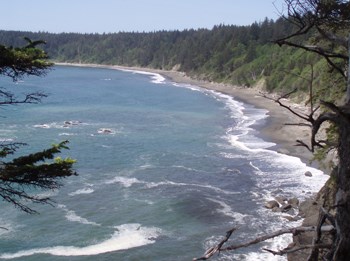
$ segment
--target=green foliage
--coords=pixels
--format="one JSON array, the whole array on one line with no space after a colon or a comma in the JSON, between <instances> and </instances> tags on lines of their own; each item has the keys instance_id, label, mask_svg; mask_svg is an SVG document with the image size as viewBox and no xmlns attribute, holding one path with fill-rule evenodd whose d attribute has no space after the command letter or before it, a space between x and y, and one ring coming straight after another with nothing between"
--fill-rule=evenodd
<instances>
[{"instance_id":1,"label":"green foliage","mask_svg":"<svg viewBox=\"0 0 350 261\"><path fill-rule=\"evenodd\" d=\"M77 174L73 170L73 165L76 161L68 157L65 159L55 157L56 154L61 153L62 149L68 149L67 145L69 141L65 141L54 145L49 149L13 159L7 162L3 161L0 171L0 195L4 200L13 204L22 210L28 213L35 213L35 211L26 205L23 201L24 200L30 201L36 203L49 203L52 201L48 198L41 198L25 191L29 189L33 190L40 189L56 189L62 186L62 183L58 180ZM2 150L2 155L13 154L17 149L16 147L9 150L6 145Z\"/></svg>"},{"instance_id":2,"label":"green foliage","mask_svg":"<svg viewBox=\"0 0 350 261\"><path fill-rule=\"evenodd\" d=\"M338 143L339 137L339 131L337 127L333 124L330 124L325 130L325 134L327 138L327 143L324 147L316 149L313 155L313 157L312 161L316 161L320 164L322 168L329 169L333 169L335 166L333 161L327 161L323 160L326 159L328 154L332 151L336 151L339 145Z\"/></svg>"},{"instance_id":3,"label":"green foliage","mask_svg":"<svg viewBox=\"0 0 350 261\"><path fill-rule=\"evenodd\" d=\"M27 46L19 48L7 47L0 44L0 74L3 75L8 76L16 80L26 75L33 75L40 76L45 74L45 70L47 70L53 64L47 61L48 58L47 53L40 49L35 47L38 44L42 44L41 40L36 42L30 42Z\"/></svg>"},{"instance_id":4,"label":"green foliage","mask_svg":"<svg viewBox=\"0 0 350 261\"><path fill-rule=\"evenodd\" d=\"M33 192L38 189L56 189L62 186L60 179L76 174L73 170L74 159L68 158L64 159L54 156L60 153L63 149L67 149L68 140L60 143L52 145L49 149L23 156L15 158L14 155L20 147L27 144L16 142L0 144L0 196L3 200L8 202L28 213L35 213L37 212L26 204L27 202L51 204L51 199L39 197L28 192L29 191ZM0 75L8 76L15 80L29 75L42 76L46 74L46 72L53 64L49 62L47 53L35 46L45 43L42 41L32 41L28 38L24 38L27 44L23 47L12 48L0 44ZM10 92L4 89L0 89L0 106L30 103L39 103L46 95L40 92L26 94L24 100L19 100ZM12 160L8 160L9 156L11 156Z\"/></svg>"}]
</instances>

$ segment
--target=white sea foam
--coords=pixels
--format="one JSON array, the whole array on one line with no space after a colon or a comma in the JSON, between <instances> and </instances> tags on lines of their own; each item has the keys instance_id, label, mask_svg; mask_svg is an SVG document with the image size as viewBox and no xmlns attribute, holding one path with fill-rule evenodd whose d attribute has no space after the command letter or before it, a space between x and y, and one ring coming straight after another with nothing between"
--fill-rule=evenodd
<instances>
[{"instance_id":1,"label":"white sea foam","mask_svg":"<svg viewBox=\"0 0 350 261\"><path fill-rule=\"evenodd\" d=\"M12 142L15 140L11 138L0 138L0 143L8 142Z\"/></svg>"},{"instance_id":2,"label":"white sea foam","mask_svg":"<svg viewBox=\"0 0 350 261\"><path fill-rule=\"evenodd\" d=\"M142 71L138 70L122 69L118 69L118 70L127 72L131 72L136 74L140 74L147 75L151 76L152 82L156 84L164 84L165 82L165 78L161 75L157 73Z\"/></svg>"},{"instance_id":3,"label":"white sea foam","mask_svg":"<svg viewBox=\"0 0 350 261\"><path fill-rule=\"evenodd\" d=\"M145 164L141 166L138 168L142 170L153 168L154 166L151 164Z\"/></svg>"},{"instance_id":4,"label":"white sea foam","mask_svg":"<svg viewBox=\"0 0 350 261\"><path fill-rule=\"evenodd\" d=\"M215 91L211 91L211 93L216 99L225 103L231 114L231 118L234 119L233 127L228 127L226 131L226 135L224 138L234 147L251 152L255 149L264 149L272 147L277 144L271 142L267 142L251 134L254 130L250 127L255 123L268 117L267 110L251 108L248 109L244 103L235 100L232 96L225 94L219 93Z\"/></svg>"},{"instance_id":5,"label":"white sea foam","mask_svg":"<svg viewBox=\"0 0 350 261\"><path fill-rule=\"evenodd\" d=\"M233 211L233 209L229 205L222 201L210 198L207 198L207 199L220 205L221 208L218 208L216 211L226 216L232 217L236 223L241 224L245 224L245 218L249 216L238 212Z\"/></svg>"},{"instance_id":6,"label":"white sea foam","mask_svg":"<svg viewBox=\"0 0 350 261\"><path fill-rule=\"evenodd\" d=\"M158 84L164 84L165 80L165 78L159 74L154 74L152 77L152 82Z\"/></svg>"},{"instance_id":7,"label":"white sea foam","mask_svg":"<svg viewBox=\"0 0 350 261\"><path fill-rule=\"evenodd\" d=\"M230 95L224 94L213 90L209 90L201 88L200 87L186 84L175 84L175 86L179 86L196 90L200 91L207 95L209 95L215 99L224 103L226 107L230 112L230 117L234 120L233 127L227 127L226 134L223 138L229 142L231 146L236 147L243 150L251 152L260 152L254 149L266 149L276 145L276 144L271 142L267 142L257 137L251 133L255 131L250 127L255 123L268 117L268 111L263 109L249 108L243 103L236 100Z\"/></svg>"},{"instance_id":8,"label":"white sea foam","mask_svg":"<svg viewBox=\"0 0 350 261\"><path fill-rule=\"evenodd\" d=\"M283 188L283 193L297 196L301 199L309 196L302 192L317 192L322 187L329 177L320 170L310 167L303 163L299 158L282 154L269 150L265 150L256 157L264 157L265 164L268 164L272 170L264 171L260 171L257 180L257 184L259 191L263 190L272 191L278 188ZM312 177L305 177L304 173L309 170L312 174Z\"/></svg>"},{"instance_id":9,"label":"white sea foam","mask_svg":"<svg viewBox=\"0 0 350 261\"><path fill-rule=\"evenodd\" d=\"M77 134L73 133L59 133L59 136L74 136Z\"/></svg>"},{"instance_id":10,"label":"white sea foam","mask_svg":"<svg viewBox=\"0 0 350 261\"><path fill-rule=\"evenodd\" d=\"M77 222L83 224L97 226L101 226L101 225L95 222L88 221L88 220L84 218L77 215L74 211L70 210L68 210L66 214L67 221L68 220L73 222Z\"/></svg>"},{"instance_id":11,"label":"white sea foam","mask_svg":"<svg viewBox=\"0 0 350 261\"><path fill-rule=\"evenodd\" d=\"M82 188L68 194L68 195L73 196L83 194L90 194L94 192L95 191L91 188Z\"/></svg>"},{"instance_id":12,"label":"white sea foam","mask_svg":"<svg viewBox=\"0 0 350 261\"><path fill-rule=\"evenodd\" d=\"M190 89L190 90L195 91L203 92L203 89L197 86L189 84L182 84L176 83L172 83L173 86L178 87ZM204 94L206 94L205 92Z\"/></svg>"},{"instance_id":13,"label":"white sea foam","mask_svg":"<svg viewBox=\"0 0 350 261\"><path fill-rule=\"evenodd\" d=\"M256 109L235 100L231 96L213 91L213 95L217 96L219 100L223 101L232 113L232 118L236 120L232 127L228 127L224 138L228 141L231 146L247 152L243 157L249 157L250 162L250 166L254 168L256 176L259 176L258 185L260 191L266 187L276 188L284 184L293 184L290 188L286 188L288 193L300 196L303 191L307 191L316 192L321 188L328 178L322 171L308 166L302 162L299 158L287 155L281 154L275 151L268 149L276 145L275 143L267 142L256 136L254 130L251 126L257 122L266 118L268 115L266 110ZM268 173L259 168L255 164L255 160L260 160L260 158L264 158L264 164L273 167L273 174L269 169ZM227 158L238 158L242 156L233 153L221 152L221 155ZM304 175L305 171L309 171L314 175L308 179Z\"/></svg>"},{"instance_id":14,"label":"white sea foam","mask_svg":"<svg viewBox=\"0 0 350 261\"><path fill-rule=\"evenodd\" d=\"M177 168L182 169L193 172L203 172L207 173L208 172L204 171L188 167L180 165L175 165L171 166L173 168Z\"/></svg>"},{"instance_id":15,"label":"white sea foam","mask_svg":"<svg viewBox=\"0 0 350 261\"><path fill-rule=\"evenodd\" d=\"M82 125L87 125L80 121L72 120L68 120L70 121L57 122L45 123L41 124L37 124L33 125L34 128L51 129L66 129L71 128L75 126Z\"/></svg>"},{"instance_id":16,"label":"white sea foam","mask_svg":"<svg viewBox=\"0 0 350 261\"><path fill-rule=\"evenodd\" d=\"M240 194L240 192L236 192L224 190L216 187L215 186L198 184L188 183L181 183L169 181L165 181L163 182L151 182L147 183L147 187L150 188L154 188L154 187L170 185L173 186L184 186L197 187L204 188L216 191L217 192L229 195Z\"/></svg>"},{"instance_id":17,"label":"white sea foam","mask_svg":"<svg viewBox=\"0 0 350 261\"><path fill-rule=\"evenodd\" d=\"M72 210L66 209L68 208L64 205L60 204L59 206L58 204L58 208L63 209L66 213L66 215L65 216L68 221L81 223L81 224L97 226L101 226L101 225L95 222L90 221L85 218L79 216Z\"/></svg>"},{"instance_id":18,"label":"white sea foam","mask_svg":"<svg viewBox=\"0 0 350 261\"><path fill-rule=\"evenodd\" d=\"M111 180L105 182L105 184L109 184L118 183L122 185L122 186L126 188L130 187L135 184L143 184L148 188L150 189L161 186L181 186L196 187L208 189L216 191L216 192L225 194L230 195L240 194L240 192L228 191L214 186L201 184L187 183L175 182L171 181L151 182L142 181L136 178L130 178L119 176L117 177L116 177Z\"/></svg>"},{"instance_id":19,"label":"white sea foam","mask_svg":"<svg viewBox=\"0 0 350 261\"><path fill-rule=\"evenodd\" d=\"M35 128L50 129L54 128L52 129L61 129L65 128L63 123L53 122L52 123L36 124L32 126Z\"/></svg>"},{"instance_id":20,"label":"white sea foam","mask_svg":"<svg viewBox=\"0 0 350 261\"><path fill-rule=\"evenodd\" d=\"M39 193L35 195L36 197L41 199L46 198L50 198L57 195L58 194L58 190L51 190L49 191L45 191L41 193Z\"/></svg>"},{"instance_id":21,"label":"white sea foam","mask_svg":"<svg viewBox=\"0 0 350 261\"><path fill-rule=\"evenodd\" d=\"M39 128L41 128L48 129L52 127L48 124L37 124L32 127Z\"/></svg>"},{"instance_id":22,"label":"white sea foam","mask_svg":"<svg viewBox=\"0 0 350 261\"><path fill-rule=\"evenodd\" d=\"M5 253L0 255L0 258L5 259L11 259L35 255L38 254L48 254L58 256L90 256L133 248L154 243L156 238L161 234L161 230L157 228L153 227L143 227L139 224L125 224L120 226L115 227L116 231L112 234L110 238L106 240L96 244L90 245L84 247L66 246L58 246L43 248L37 248L28 250L20 251L16 253Z\"/></svg>"},{"instance_id":23,"label":"white sea foam","mask_svg":"<svg viewBox=\"0 0 350 261\"><path fill-rule=\"evenodd\" d=\"M113 135L117 133L118 132L114 129L110 128L101 128L96 132L99 134L106 134Z\"/></svg>"},{"instance_id":24,"label":"white sea foam","mask_svg":"<svg viewBox=\"0 0 350 261\"><path fill-rule=\"evenodd\" d=\"M119 176L118 176L110 180L105 182L105 184L110 184L119 183L123 185L123 186L127 188L132 186L134 184L145 184L145 182L141 181L136 178L130 178Z\"/></svg>"},{"instance_id":25,"label":"white sea foam","mask_svg":"<svg viewBox=\"0 0 350 261\"><path fill-rule=\"evenodd\" d=\"M262 171L257 167L250 161L249 164L251 167L257 171Z\"/></svg>"}]
</instances>

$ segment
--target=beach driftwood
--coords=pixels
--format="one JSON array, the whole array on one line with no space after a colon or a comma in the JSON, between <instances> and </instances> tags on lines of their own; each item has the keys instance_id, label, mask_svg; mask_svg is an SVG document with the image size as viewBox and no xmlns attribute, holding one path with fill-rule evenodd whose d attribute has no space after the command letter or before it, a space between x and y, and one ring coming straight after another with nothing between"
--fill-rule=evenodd
<instances>
[{"instance_id":1,"label":"beach driftwood","mask_svg":"<svg viewBox=\"0 0 350 261\"><path fill-rule=\"evenodd\" d=\"M236 229L236 227L226 232L226 236L216 246L212 247L205 252L203 256L198 258L194 258L193 261L202 260L206 260L210 258L217 253L224 251L232 251L241 248L247 247L267 240L285 234L291 234L295 235L299 233L313 231L330 232L334 231L334 227L331 225L326 225L321 227L317 226L311 226L303 227L303 226L291 228L283 229L277 231L270 234L264 235L242 244L233 245L226 247L222 247L228 240ZM276 251L271 250L263 248L263 250L267 251L275 255L282 255L308 248L316 249L323 248L329 248L332 246L328 244L315 244L300 246L296 246L288 247L282 250Z\"/></svg>"}]
</instances>

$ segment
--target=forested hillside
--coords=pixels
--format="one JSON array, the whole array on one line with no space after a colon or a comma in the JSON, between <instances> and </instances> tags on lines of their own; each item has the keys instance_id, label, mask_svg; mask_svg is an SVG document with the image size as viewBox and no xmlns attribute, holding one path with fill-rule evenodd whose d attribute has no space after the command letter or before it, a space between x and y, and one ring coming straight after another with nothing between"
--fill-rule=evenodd
<instances>
[{"instance_id":1,"label":"forested hillside","mask_svg":"<svg viewBox=\"0 0 350 261\"><path fill-rule=\"evenodd\" d=\"M30 32L0 31L0 43L9 46L22 46L26 44L22 37L27 37L33 40L43 40L48 43L43 47L48 53L52 60L59 62L107 64L130 66L148 67L152 68L183 71L192 76L205 80L235 84L249 87L258 84L270 91L283 92L296 88L302 91L307 91L311 74L311 67L317 68L318 74L314 75L314 87L324 98L330 95L331 88L321 89L316 87L326 80L328 81L326 63L319 58L309 53L286 47L281 48L272 41L292 32L292 24L282 19L275 21L266 18L263 22L253 24L249 26L219 25L211 29L188 30L180 31L136 32L124 32L109 34L85 34L69 33L53 34L44 32L34 33ZM304 37L301 41L306 41L309 35Z\"/></svg>"}]
</instances>

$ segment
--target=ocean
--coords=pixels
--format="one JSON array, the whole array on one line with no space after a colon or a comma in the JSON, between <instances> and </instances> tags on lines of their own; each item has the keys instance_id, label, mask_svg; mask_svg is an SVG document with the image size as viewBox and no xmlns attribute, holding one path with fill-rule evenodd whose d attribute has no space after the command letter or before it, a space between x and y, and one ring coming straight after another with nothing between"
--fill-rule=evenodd
<instances>
[{"instance_id":1,"label":"ocean","mask_svg":"<svg viewBox=\"0 0 350 261\"><path fill-rule=\"evenodd\" d=\"M29 77L17 82L1 77L0 86L12 91L19 96L24 93L42 91L50 95L40 104L1 107L0 141L25 142L29 145L21 148L18 155L39 151L63 140L69 140L70 150L63 152L62 157L69 156L77 160L75 169L79 175L63 179L64 186L56 191L31 191L41 196L50 196L57 203L53 206L45 205L29 205L41 214L30 215L1 200L0 226L8 229L0 229L0 260L48 260L52 261L79 260L189 260L202 256L205 250L222 239L226 231L234 227L239 228L232 236L229 244L245 242L259 235L299 224L285 220L284 215L264 208L264 203L276 195L302 199L319 190L327 178L321 171L307 166L298 158L280 154L272 150L273 143L264 141L259 134L259 128L266 123L267 111L239 102L230 96L190 85L174 83L160 75L137 71L124 71L105 68L92 68L56 66L45 78ZM289 235L285 235L270 241L233 252L222 253L211 260L286 260L285 257L276 257L263 251L263 247L274 249L285 247L291 239ZM305 177L306 170L312 172L313 177Z\"/></svg>"}]
</instances>

